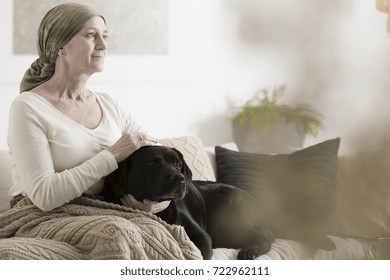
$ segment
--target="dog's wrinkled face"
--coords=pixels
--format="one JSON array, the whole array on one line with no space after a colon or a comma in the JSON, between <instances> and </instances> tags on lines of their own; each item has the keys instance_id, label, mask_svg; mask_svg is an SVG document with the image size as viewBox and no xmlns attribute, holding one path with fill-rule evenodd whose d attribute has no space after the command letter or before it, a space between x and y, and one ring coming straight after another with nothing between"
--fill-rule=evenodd
<instances>
[{"instance_id":1,"label":"dog's wrinkled face","mask_svg":"<svg viewBox=\"0 0 390 280\"><path fill-rule=\"evenodd\" d=\"M138 200L149 199L147 200L158 201L180 199L184 197L187 191L187 187L192 178L192 174L189 168L185 162L182 154L177 150L173 148L162 146L145 146L136 151L120 165L121 171L121 176L124 176L125 185L124 194L130 193Z\"/></svg>"}]
</instances>

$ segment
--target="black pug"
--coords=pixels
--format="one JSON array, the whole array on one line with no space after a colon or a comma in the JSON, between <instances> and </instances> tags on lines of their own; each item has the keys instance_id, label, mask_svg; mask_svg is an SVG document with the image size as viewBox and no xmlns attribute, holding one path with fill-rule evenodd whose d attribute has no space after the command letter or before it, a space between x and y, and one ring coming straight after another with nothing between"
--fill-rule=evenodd
<instances>
[{"instance_id":1,"label":"black pug","mask_svg":"<svg viewBox=\"0 0 390 280\"><path fill-rule=\"evenodd\" d=\"M263 222L263 217L260 217L260 213L254 213L254 202L251 196L238 188L228 185L215 182L203 181L192 181L192 174L181 153L173 148L162 146L145 146L136 151L124 161L119 164L119 168L105 178L105 183L102 195L106 201L121 204L120 198L129 193L133 195L139 201L146 199L154 201L160 201L171 200L169 207L157 215L168 223L183 226L190 239L200 250L204 259L210 259L212 255L212 248L240 248L238 259L252 259L269 251L274 240L273 234Z\"/></svg>"}]
</instances>

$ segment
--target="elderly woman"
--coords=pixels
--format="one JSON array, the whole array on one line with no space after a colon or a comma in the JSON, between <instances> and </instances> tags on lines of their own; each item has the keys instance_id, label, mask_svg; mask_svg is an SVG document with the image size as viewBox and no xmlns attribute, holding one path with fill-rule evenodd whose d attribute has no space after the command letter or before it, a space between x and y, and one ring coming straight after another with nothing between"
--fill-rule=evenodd
<instances>
[{"instance_id":1,"label":"elderly woman","mask_svg":"<svg viewBox=\"0 0 390 280\"><path fill-rule=\"evenodd\" d=\"M20 89L21 93L11 105L8 138L8 143L12 161L13 186L9 194L14 197L22 195L29 197L36 206L45 211L49 211L64 204L85 193L96 194L101 191L103 184L103 177L115 170L120 162L141 146L156 143L142 132L141 128L131 116L121 109L115 101L106 94L94 92L87 89L86 85L90 75L103 70L107 47L108 33L104 17L87 6L74 3L67 3L53 8L43 18L39 27L37 44L39 57L26 72L21 82ZM144 203L136 201L128 196L122 200L126 205L152 212L156 212L167 206L159 203Z\"/></svg>"}]
</instances>

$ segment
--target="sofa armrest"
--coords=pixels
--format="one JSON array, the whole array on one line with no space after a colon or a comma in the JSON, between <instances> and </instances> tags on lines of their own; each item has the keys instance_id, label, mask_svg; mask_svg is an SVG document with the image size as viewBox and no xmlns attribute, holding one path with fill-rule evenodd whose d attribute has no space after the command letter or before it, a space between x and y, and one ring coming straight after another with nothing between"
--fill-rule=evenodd
<instances>
[{"instance_id":1,"label":"sofa armrest","mask_svg":"<svg viewBox=\"0 0 390 280\"><path fill-rule=\"evenodd\" d=\"M9 191L12 185L11 166L11 162L10 157L8 151L2 150L0 150L0 213L5 211L9 209L9 203L10 199L9 195Z\"/></svg>"}]
</instances>

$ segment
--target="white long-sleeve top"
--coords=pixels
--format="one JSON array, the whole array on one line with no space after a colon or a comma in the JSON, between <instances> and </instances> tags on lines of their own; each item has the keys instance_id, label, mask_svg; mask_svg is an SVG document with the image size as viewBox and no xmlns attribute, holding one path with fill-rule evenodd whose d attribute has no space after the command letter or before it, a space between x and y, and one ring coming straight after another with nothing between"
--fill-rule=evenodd
<instances>
[{"instance_id":1,"label":"white long-sleeve top","mask_svg":"<svg viewBox=\"0 0 390 280\"><path fill-rule=\"evenodd\" d=\"M99 125L93 129L86 128L68 117L40 96L31 92L24 92L13 101L10 111L8 137L8 143L11 159L11 165L13 185L10 191L11 196L22 194L28 196L36 206L45 211L49 211L66 203L84 193L96 194L103 188L103 177L115 170L118 166L114 156L105 149L115 143L121 136L123 132L140 131L141 127L108 95L100 93L94 93L101 108L103 116Z\"/></svg>"}]
</instances>

